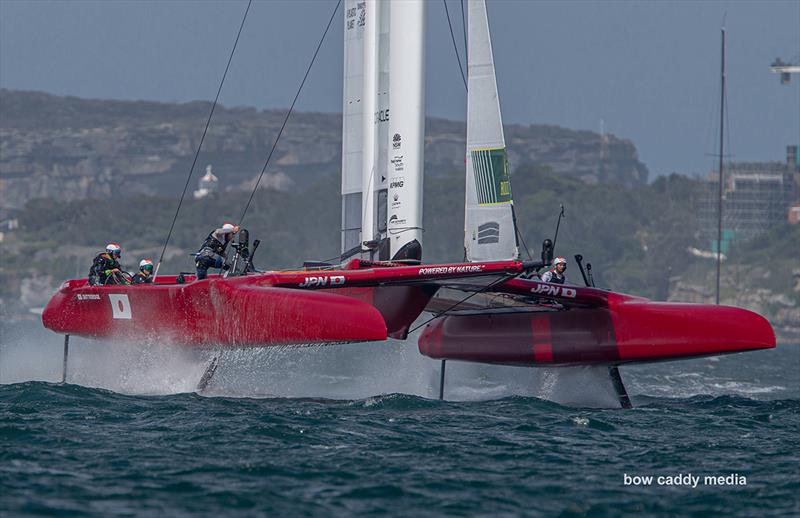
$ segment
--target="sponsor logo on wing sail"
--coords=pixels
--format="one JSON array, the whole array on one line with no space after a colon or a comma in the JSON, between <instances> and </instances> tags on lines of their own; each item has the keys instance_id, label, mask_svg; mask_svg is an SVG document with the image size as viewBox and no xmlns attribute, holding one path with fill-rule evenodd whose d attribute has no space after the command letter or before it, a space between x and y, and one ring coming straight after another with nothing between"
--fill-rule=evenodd
<instances>
[{"instance_id":1,"label":"sponsor logo on wing sail","mask_svg":"<svg viewBox=\"0 0 800 518\"><path fill-rule=\"evenodd\" d=\"M512 200L511 186L508 167L506 148L495 148L493 149L479 149L470 151L476 191L479 205L488 205L508 203Z\"/></svg>"},{"instance_id":2,"label":"sponsor logo on wing sail","mask_svg":"<svg viewBox=\"0 0 800 518\"><path fill-rule=\"evenodd\" d=\"M478 244L486 244L499 243L500 233L500 223L492 221L483 224L478 227L477 238Z\"/></svg>"}]
</instances>

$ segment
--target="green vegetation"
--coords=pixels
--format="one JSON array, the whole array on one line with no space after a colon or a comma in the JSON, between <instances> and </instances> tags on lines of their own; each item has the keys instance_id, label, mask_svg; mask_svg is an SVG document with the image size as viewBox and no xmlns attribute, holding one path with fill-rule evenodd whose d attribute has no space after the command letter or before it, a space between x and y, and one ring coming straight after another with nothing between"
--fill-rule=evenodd
<instances>
[{"instance_id":1,"label":"green vegetation","mask_svg":"<svg viewBox=\"0 0 800 518\"><path fill-rule=\"evenodd\" d=\"M570 260L569 274L573 282L581 282L571 257L578 252L593 264L597 285L655 298L667 297L670 276L683 274L702 284L713 269L713 261L697 259L687 253L687 247L698 246L698 227L693 211L700 181L677 175L660 178L650 185L628 188L606 184L588 185L573 177L554 174L546 168L524 165L513 174L517 218L527 250L536 258L542 239L553 236L560 205L565 204L566 216L561 225L556 252ZM36 273L49 273L57 280L84 274L94 254L111 240L124 245L123 264L132 269L142 256L158 257L174 213L176 199L156 197L137 197L63 202L32 200L20 215L20 228L6 244L0 279L3 298L14 298L19 293L19 281ZM295 267L307 259L321 260L337 256L339 248L339 178L331 173L304 191L285 193L263 190L257 192L243 225L251 231L251 239L262 239L255 263L261 268L278 269ZM455 172L428 179L425 188L425 261L461 261L463 257L463 174ZM249 194L241 192L226 192L200 200L186 199L176 225L162 272L192 271L193 265L188 253L195 251L209 231L225 221L238 221ZM767 287L779 292L787 290L800 241L800 227L777 229L751 243L741 244L731 252L736 263L748 268L769 262L780 267L767 281Z\"/></svg>"},{"instance_id":2,"label":"green vegetation","mask_svg":"<svg viewBox=\"0 0 800 518\"><path fill-rule=\"evenodd\" d=\"M580 282L580 275L571 257L579 253L594 266L596 283L614 289L657 298L666 297L667 283L673 268L690 260L686 249L696 245L696 223L692 214L698 181L676 175L661 178L652 184L634 188L627 188L606 184L588 185L571 176L557 175L542 167L522 166L512 176L517 220L525 243L532 256L538 257L542 240L547 237L553 238L560 205L564 203L566 216L559 230L556 253L567 257L572 267L569 274L574 282ZM425 215L426 240L425 253L428 260L460 259L459 252L463 250L463 174L454 173L449 177L430 181L426 184ZM522 253L526 252L521 242Z\"/></svg>"}]
</instances>

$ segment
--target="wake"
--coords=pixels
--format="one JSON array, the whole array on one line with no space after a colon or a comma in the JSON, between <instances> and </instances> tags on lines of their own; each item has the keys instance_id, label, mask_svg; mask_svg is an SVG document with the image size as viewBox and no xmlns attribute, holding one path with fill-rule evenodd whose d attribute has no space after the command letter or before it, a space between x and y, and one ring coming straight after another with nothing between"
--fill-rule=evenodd
<instances>
[{"instance_id":1,"label":"wake","mask_svg":"<svg viewBox=\"0 0 800 518\"><path fill-rule=\"evenodd\" d=\"M384 394L406 394L432 399L437 399L440 362L419 355L414 336L405 341L390 340L386 342L336 345L321 347L276 347L219 351L190 349L155 340L142 342L98 341L71 337L67 383L109 390L128 395L166 395L194 392L211 358L219 356L219 366L203 396L246 397L322 398L346 400L360 400ZM605 367L580 367L540 369L485 365L448 361L444 399L454 401L480 401L500 399L510 396L536 397L565 405L588 407L614 407L618 404ZM4 336L0 349L0 383L7 384L34 381L58 382L61 378L62 337L45 331L32 329L11 337Z\"/></svg>"}]
</instances>

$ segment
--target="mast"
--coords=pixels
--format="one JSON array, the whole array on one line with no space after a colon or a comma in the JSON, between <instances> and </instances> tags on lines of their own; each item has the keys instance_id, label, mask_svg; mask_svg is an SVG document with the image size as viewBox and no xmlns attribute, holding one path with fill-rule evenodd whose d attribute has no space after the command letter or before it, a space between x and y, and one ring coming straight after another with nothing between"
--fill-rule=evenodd
<instances>
[{"instance_id":1,"label":"mast","mask_svg":"<svg viewBox=\"0 0 800 518\"><path fill-rule=\"evenodd\" d=\"M362 137L363 160L362 167L362 226L361 243L373 240L375 236L374 189L374 178L378 156L376 143L377 135L375 120L377 103L378 67L378 46L379 29L378 6L377 0L366 0L366 5L363 52L364 56L363 68L362 123L363 132Z\"/></svg>"},{"instance_id":2,"label":"mast","mask_svg":"<svg viewBox=\"0 0 800 518\"><path fill-rule=\"evenodd\" d=\"M363 146L363 105L362 100L364 76L364 49L365 4L356 0L345 0L344 35L343 129L342 134L342 181L341 185L342 205L341 234L341 250L343 254L359 246L361 241L362 209Z\"/></svg>"},{"instance_id":3,"label":"mast","mask_svg":"<svg viewBox=\"0 0 800 518\"><path fill-rule=\"evenodd\" d=\"M725 62L726 40L725 26L721 27L721 84L720 107L720 121L719 162L718 210L718 231L717 250L716 273L716 304L719 305L720 301L721 250L722 238L723 204L723 194L724 172L723 168L724 146L724 118L726 87L726 66Z\"/></svg>"},{"instance_id":4,"label":"mast","mask_svg":"<svg viewBox=\"0 0 800 518\"><path fill-rule=\"evenodd\" d=\"M421 260L422 232L422 212L425 105L424 93L425 75L425 0L407 0L391 3L389 53L390 70L389 129L387 136L388 161L387 234L390 240L390 255L393 260L409 259Z\"/></svg>"}]
</instances>

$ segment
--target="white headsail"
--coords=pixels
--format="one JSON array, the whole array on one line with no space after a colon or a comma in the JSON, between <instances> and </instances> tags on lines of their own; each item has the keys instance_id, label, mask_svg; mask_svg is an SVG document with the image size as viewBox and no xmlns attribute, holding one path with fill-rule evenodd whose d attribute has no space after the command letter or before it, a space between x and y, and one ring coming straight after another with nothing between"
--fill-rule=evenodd
<instances>
[{"instance_id":1,"label":"white headsail","mask_svg":"<svg viewBox=\"0 0 800 518\"><path fill-rule=\"evenodd\" d=\"M425 2L421 0L405 0L391 3L390 58L390 111L391 115L387 137L389 183L388 188L388 236L390 240L390 258L395 259L421 259L422 233L422 207L425 98L424 94L425 44Z\"/></svg>"},{"instance_id":2,"label":"white headsail","mask_svg":"<svg viewBox=\"0 0 800 518\"><path fill-rule=\"evenodd\" d=\"M469 0L468 19L468 97L466 173L465 236L465 253L468 261L511 260L519 257L509 170L496 82L491 42L485 0Z\"/></svg>"}]
</instances>

